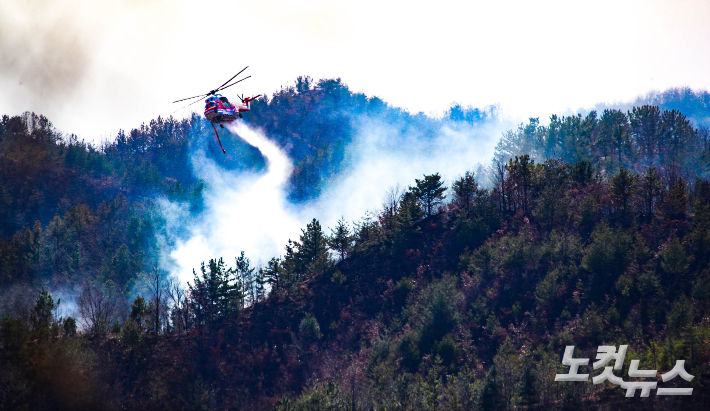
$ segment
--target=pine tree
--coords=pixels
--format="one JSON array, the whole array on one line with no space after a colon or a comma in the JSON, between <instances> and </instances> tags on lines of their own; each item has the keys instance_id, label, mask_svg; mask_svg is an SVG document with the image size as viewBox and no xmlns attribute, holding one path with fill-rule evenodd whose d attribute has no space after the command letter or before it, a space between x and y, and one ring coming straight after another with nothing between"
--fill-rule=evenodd
<instances>
[{"instance_id":1,"label":"pine tree","mask_svg":"<svg viewBox=\"0 0 710 411\"><path fill-rule=\"evenodd\" d=\"M684 220L686 216L688 204L688 197L686 189L686 182L681 178L672 184L663 200L661 205L663 216L665 220Z\"/></svg>"},{"instance_id":2,"label":"pine tree","mask_svg":"<svg viewBox=\"0 0 710 411\"><path fill-rule=\"evenodd\" d=\"M710 183L696 178L695 190L697 193L694 205L695 216L693 230L688 237L689 244L695 258L695 262L696 266L701 267L706 265L710 254Z\"/></svg>"},{"instance_id":3,"label":"pine tree","mask_svg":"<svg viewBox=\"0 0 710 411\"><path fill-rule=\"evenodd\" d=\"M643 158L644 162L648 166L656 165L657 161L660 130L661 126L661 115L660 108L656 106L645 105L640 107L633 107L631 112L628 113L631 130L631 135Z\"/></svg>"},{"instance_id":4,"label":"pine tree","mask_svg":"<svg viewBox=\"0 0 710 411\"><path fill-rule=\"evenodd\" d=\"M240 308L243 297L241 290L234 285L230 277L232 270L226 268L222 258L218 260L213 259L209 261L209 271L202 263L199 277L193 269L194 285L189 285L190 297L189 305L195 317L195 322L201 326L221 320L234 313Z\"/></svg>"},{"instance_id":5,"label":"pine tree","mask_svg":"<svg viewBox=\"0 0 710 411\"><path fill-rule=\"evenodd\" d=\"M271 291L277 290L284 286L282 272L281 261L278 257L274 257L267 262L267 266L260 269L262 281L270 286Z\"/></svg>"},{"instance_id":6,"label":"pine tree","mask_svg":"<svg viewBox=\"0 0 710 411\"><path fill-rule=\"evenodd\" d=\"M416 187L410 187L410 190L421 203L425 212L427 217L432 215L436 211L437 207L444 200L444 192L448 189L443 186L443 182L439 173L431 175L424 175L424 179L415 179L416 183Z\"/></svg>"},{"instance_id":7,"label":"pine tree","mask_svg":"<svg viewBox=\"0 0 710 411\"><path fill-rule=\"evenodd\" d=\"M352 245L352 236L348 227L344 220L341 217L335 229L331 229L331 235L328 239L328 246L339 255L340 261L344 260L349 253Z\"/></svg>"},{"instance_id":8,"label":"pine tree","mask_svg":"<svg viewBox=\"0 0 710 411\"><path fill-rule=\"evenodd\" d=\"M249 303L255 302L256 298L256 287L254 275L255 268L251 267L249 259L245 255L244 251L242 251L239 257L236 258L236 266L234 272L235 276L233 285L235 296L241 300L236 302L240 309L243 308L246 303L245 299L249 297Z\"/></svg>"},{"instance_id":9,"label":"pine tree","mask_svg":"<svg viewBox=\"0 0 710 411\"><path fill-rule=\"evenodd\" d=\"M512 189L513 205L515 206L519 205L527 213L530 207L531 197L533 185L533 179L536 168L534 160L531 159L529 155L526 154L519 157L517 155L514 160L510 160L506 166L509 174L510 185Z\"/></svg>"},{"instance_id":10,"label":"pine tree","mask_svg":"<svg viewBox=\"0 0 710 411\"><path fill-rule=\"evenodd\" d=\"M688 268L689 262L684 246L681 244L679 239L674 235L672 239L663 253L662 256L661 266L665 272L669 273L675 277L683 273Z\"/></svg>"},{"instance_id":11,"label":"pine tree","mask_svg":"<svg viewBox=\"0 0 710 411\"><path fill-rule=\"evenodd\" d=\"M492 366L487 374L479 395L479 410L484 411L494 411L500 409L501 401L497 378L496 366Z\"/></svg>"},{"instance_id":12,"label":"pine tree","mask_svg":"<svg viewBox=\"0 0 710 411\"><path fill-rule=\"evenodd\" d=\"M603 156L607 156L616 161L617 166L622 166L627 159L631 157L632 142L631 141L630 128L626 114L619 110L615 110L605 109L600 119L600 137L596 144L601 145L599 153Z\"/></svg>"},{"instance_id":13,"label":"pine tree","mask_svg":"<svg viewBox=\"0 0 710 411\"><path fill-rule=\"evenodd\" d=\"M254 290L255 300L252 302L257 303L263 301L266 297L266 288L265 286L267 283L265 276L265 273L263 269L260 269L256 271L254 279Z\"/></svg>"},{"instance_id":14,"label":"pine tree","mask_svg":"<svg viewBox=\"0 0 710 411\"><path fill-rule=\"evenodd\" d=\"M644 205L644 214L647 221L652 219L656 206L657 200L660 196L663 188L661 177L656 167L650 167L639 183L640 195L642 197Z\"/></svg>"},{"instance_id":15,"label":"pine tree","mask_svg":"<svg viewBox=\"0 0 710 411\"><path fill-rule=\"evenodd\" d=\"M307 273L315 272L324 269L328 261L327 246L327 239L322 230L319 222L314 218L311 223L307 223L307 228L303 230L299 240L295 242L290 240L286 248L286 255L284 258L284 266L289 273L295 275L297 278Z\"/></svg>"},{"instance_id":16,"label":"pine tree","mask_svg":"<svg viewBox=\"0 0 710 411\"><path fill-rule=\"evenodd\" d=\"M467 217L471 218L475 205L475 201L479 192L477 184L473 172L467 171L463 177L453 183L452 188L454 192L454 197L452 201L452 204L457 207L459 213Z\"/></svg>"},{"instance_id":17,"label":"pine tree","mask_svg":"<svg viewBox=\"0 0 710 411\"><path fill-rule=\"evenodd\" d=\"M139 330L143 331L143 320L148 310L145 300L142 296L137 296L134 301L131 305L130 319L135 322Z\"/></svg>"},{"instance_id":18,"label":"pine tree","mask_svg":"<svg viewBox=\"0 0 710 411\"><path fill-rule=\"evenodd\" d=\"M411 191L404 194L394 221L395 232L393 236L393 250L396 255L410 248L415 248L421 229L416 223L421 219L423 213L415 196Z\"/></svg>"},{"instance_id":19,"label":"pine tree","mask_svg":"<svg viewBox=\"0 0 710 411\"><path fill-rule=\"evenodd\" d=\"M521 405L525 406L529 409L537 403L537 394L536 381L537 377L534 369L529 363L523 369L518 386L518 395L520 398Z\"/></svg>"},{"instance_id":20,"label":"pine tree","mask_svg":"<svg viewBox=\"0 0 710 411\"><path fill-rule=\"evenodd\" d=\"M61 300L57 300L56 304L48 291L43 288L43 289L39 291L39 295L37 296L35 305L32 309L30 316L30 322L32 327L32 331L41 339L47 339L50 335L52 326L55 324L54 317L54 312L57 308Z\"/></svg>"},{"instance_id":21,"label":"pine tree","mask_svg":"<svg viewBox=\"0 0 710 411\"><path fill-rule=\"evenodd\" d=\"M620 218L622 222L628 222L628 218L631 200L635 192L636 188L635 186L636 176L624 168L622 167L619 172L612 177L611 187L615 202L616 203L620 213Z\"/></svg>"}]
</instances>

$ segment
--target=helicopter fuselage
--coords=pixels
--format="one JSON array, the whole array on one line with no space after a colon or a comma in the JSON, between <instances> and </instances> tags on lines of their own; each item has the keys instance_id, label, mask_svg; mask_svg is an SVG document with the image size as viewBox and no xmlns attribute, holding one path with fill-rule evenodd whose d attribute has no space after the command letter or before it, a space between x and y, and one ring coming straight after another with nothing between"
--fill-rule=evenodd
<instances>
[{"instance_id":1,"label":"helicopter fuselage","mask_svg":"<svg viewBox=\"0 0 710 411\"><path fill-rule=\"evenodd\" d=\"M234 105L230 103L226 97L217 94L209 97L205 100L205 109L204 114L208 121L219 123L234 120L239 117L239 110Z\"/></svg>"}]
</instances>

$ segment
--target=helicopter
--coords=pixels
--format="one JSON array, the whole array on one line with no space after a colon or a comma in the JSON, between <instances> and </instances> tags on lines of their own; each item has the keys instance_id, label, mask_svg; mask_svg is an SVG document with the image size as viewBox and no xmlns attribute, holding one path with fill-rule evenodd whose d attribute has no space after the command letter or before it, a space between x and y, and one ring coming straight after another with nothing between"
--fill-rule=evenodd
<instances>
[{"instance_id":1,"label":"helicopter","mask_svg":"<svg viewBox=\"0 0 710 411\"><path fill-rule=\"evenodd\" d=\"M205 108L204 115L211 123L218 141L220 148L225 155L226 151L223 147L218 133L215 124L219 124L220 128L224 128L223 123L235 120L242 117L242 113L250 111L250 102L261 96L260 95L249 97L237 96L241 99L241 104L236 106L228 101L228 98L216 92L224 90L252 76L248 76L229 84L228 84L248 68L247 66L227 81L220 86L204 94L174 101L176 103L188 100L199 99L185 106L187 107L198 102L198 101L207 96L205 100Z\"/></svg>"}]
</instances>

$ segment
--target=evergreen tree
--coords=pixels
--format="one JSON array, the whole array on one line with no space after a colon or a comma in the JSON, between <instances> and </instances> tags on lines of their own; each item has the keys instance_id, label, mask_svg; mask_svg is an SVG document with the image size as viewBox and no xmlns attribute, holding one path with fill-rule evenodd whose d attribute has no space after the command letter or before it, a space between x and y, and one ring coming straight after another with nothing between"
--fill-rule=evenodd
<instances>
[{"instance_id":1,"label":"evergreen tree","mask_svg":"<svg viewBox=\"0 0 710 411\"><path fill-rule=\"evenodd\" d=\"M267 263L266 267L260 269L261 274L264 284L268 284L272 291L280 289L283 285L283 277L282 273L281 260L276 257L272 257Z\"/></svg>"},{"instance_id":2,"label":"evergreen tree","mask_svg":"<svg viewBox=\"0 0 710 411\"><path fill-rule=\"evenodd\" d=\"M39 293L35 301L35 304L31 311L30 317L30 321L33 333L41 339L45 339L50 336L52 327L55 323L54 312L57 308L61 300L57 300L56 304L48 291L43 288Z\"/></svg>"},{"instance_id":3,"label":"evergreen tree","mask_svg":"<svg viewBox=\"0 0 710 411\"><path fill-rule=\"evenodd\" d=\"M444 200L444 192L448 189L444 186L440 175L438 173L431 175L424 175L424 179L415 179L416 185L415 187L410 187L410 190L421 203L427 217L432 215L436 211L438 206Z\"/></svg>"},{"instance_id":4,"label":"evergreen tree","mask_svg":"<svg viewBox=\"0 0 710 411\"><path fill-rule=\"evenodd\" d=\"M570 176L572 180L581 185L585 185L591 183L593 179L594 174L591 162L582 161L574 163L570 171Z\"/></svg>"},{"instance_id":5,"label":"evergreen tree","mask_svg":"<svg viewBox=\"0 0 710 411\"><path fill-rule=\"evenodd\" d=\"M695 264L699 267L704 267L707 263L710 256L710 182L698 178L695 185L696 197L694 204L694 208L695 214L693 230L688 237L689 244L695 258Z\"/></svg>"},{"instance_id":6,"label":"evergreen tree","mask_svg":"<svg viewBox=\"0 0 710 411\"><path fill-rule=\"evenodd\" d=\"M129 318L134 321L137 326L139 330L143 331L143 324L144 318L148 312L148 308L146 304L145 299L141 296L137 296L134 301L131 305L131 312Z\"/></svg>"},{"instance_id":7,"label":"evergreen tree","mask_svg":"<svg viewBox=\"0 0 710 411\"><path fill-rule=\"evenodd\" d=\"M331 235L328 239L328 244L330 248L338 254L340 261L344 260L349 253L352 246L352 236L348 227L344 220L341 218L338 222L336 228L331 230Z\"/></svg>"},{"instance_id":8,"label":"evergreen tree","mask_svg":"<svg viewBox=\"0 0 710 411\"><path fill-rule=\"evenodd\" d=\"M622 167L619 172L612 177L611 184L611 188L617 208L619 212L620 220L627 224L629 215L632 196L634 195L636 188L635 186L636 176L626 169Z\"/></svg>"},{"instance_id":9,"label":"evergreen tree","mask_svg":"<svg viewBox=\"0 0 710 411\"><path fill-rule=\"evenodd\" d=\"M305 274L320 271L326 267L328 261L327 246L327 239L322 230L319 222L314 218L311 223L308 223L306 229L302 231L299 241L295 242L289 240L289 244L286 247L286 255L284 259L284 265L289 272L299 277Z\"/></svg>"},{"instance_id":10,"label":"evergreen tree","mask_svg":"<svg viewBox=\"0 0 710 411\"><path fill-rule=\"evenodd\" d=\"M479 411L496 411L500 410L502 402L500 396L497 371L495 366L491 366L487 374L479 394Z\"/></svg>"},{"instance_id":11,"label":"evergreen tree","mask_svg":"<svg viewBox=\"0 0 710 411\"><path fill-rule=\"evenodd\" d=\"M537 394L536 381L537 377L534 368L528 363L523 369L518 386L518 395L520 398L520 404L530 409L537 403Z\"/></svg>"},{"instance_id":12,"label":"evergreen tree","mask_svg":"<svg viewBox=\"0 0 710 411\"><path fill-rule=\"evenodd\" d=\"M650 167L642 177L640 183L639 181L640 195L644 204L644 215L647 221L651 221L656 208L657 199L660 198L662 192L663 186L660 175L656 167Z\"/></svg>"},{"instance_id":13,"label":"evergreen tree","mask_svg":"<svg viewBox=\"0 0 710 411\"><path fill-rule=\"evenodd\" d=\"M506 166L509 174L510 185L512 189L514 211L519 207L523 209L526 213L529 212L533 185L533 179L536 169L534 159L533 161L529 155L525 154L510 160Z\"/></svg>"},{"instance_id":14,"label":"evergreen tree","mask_svg":"<svg viewBox=\"0 0 710 411\"><path fill-rule=\"evenodd\" d=\"M453 183L452 187L454 194L452 201L452 204L457 207L459 213L467 217L471 218L475 205L475 201L479 193L478 187L473 172L467 171L461 178Z\"/></svg>"},{"instance_id":15,"label":"evergreen tree","mask_svg":"<svg viewBox=\"0 0 710 411\"><path fill-rule=\"evenodd\" d=\"M199 276L193 269L194 285L189 285L190 299L189 306L194 315L196 324L204 325L219 321L234 313L240 308L243 297L241 290L235 287L231 278L231 270L226 267L221 257L218 261L212 258L209 262L209 271L202 262Z\"/></svg>"},{"instance_id":16,"label":"evergreen tree","mask_svg":"<svg viewBox=\"0 0 710 411\"><path fill-rule=\"evenodd\" d=\"M670 186L667 193L662 202L661 206L663 214L665 220L684 220L686 216L689 201L687 191L687 187L685 181L681 178Z\"/></svg>"},{"instance_id":17,"label":"evergreen tree","mask_svg":"<svg viewBox=\"0 0 710 411\"><path fill-rule=\"evenodd\" d=\"M260 302L265 300L267 294L265 285L267 284L267 282L264 274L264 270L260 269L256 271L254 278L254 294L255 298L253 302L255 303Z\"/></svg>"},{"instance_id":18,"label":"evergreen tree","mask_svg":"<svg viewBox=\"0 0 710 411\"><path fill-rule=\"evenodd\" d=\"M308 224L306 229L300 238L299 256L303 265L306 266L311 263L317 261L326 255L327 243L326 238L322 230L319 222L314 218L311 223Z\"/></svg>"},{"instance_id":19,"label":"evergreen tree","mask_svg":"<svg viewBox=\"0 0 710 411\"><path fill-rule=\"evenodd\" d=\"M615 110L605 109L600 119L600 137L597 142L602 156L609 156L614 159L617 167L623 166L628 159L632 157L632 143L630 133L630 128L626 114L619 110Z\"/></svg>"},{"instance_id":20,"label":"evergreen tree","mask_svg":"<svg viewBox=\"0 0 710 411\"><path fill-rule=\"evenodd\" d=\"M563 195L569 176L569 166L561 160L555 159L550 159L543 163L539 174L541 182L535 206L534 214L540 221L545 222L549 229L566 220L568 207L566 203L568 199Z\"/></svg>"},{"instance_id":21,"label":"evergreen tree","mask_svg":"<svg viewBox=\"0 0 710 411\"><path fill-rule=\"evenodd\" d=\"M644 163L649 166L657 165L658 159L658 153L659 137L661 125L661 113L659 107L655 106L644 105L640 107L633 107L631 112L628 113L631 130L631 134L642 155Z\"/></svg>"},{"instance_id":22,"label":"evergreen tree","mask_svg":"<svg viewBox=\"0 0 710 411\"><path fill-rule=\"evenodd\" d=\"M595 287L594 291L597 293L594 297L603 295L604 289L610 288L613 279L618 278L624 271L632 258L631 240L631 236L619 229L611 228L607 225L599 223L592 233L592 241L586 248L581 262L581 266L590 272L592 283Z\"/></svg>"},{"instance_id":23,"label":"evergreen tree","mask_svg":"<svg viewBox=\"0 0 710 411\"><path fill-rule=\"evenodd\" d=\"M661 124L659 132L660 137L659 142L662 148L662 153L665 157L663 160L671 166L679 168L684 168L681 163L686 156L686 152L696 146L696 134L687 118L677 110L672 110L668 111L664 110L661 116Z\"/></svg>"},{"instance_id":24,"label":"evergreen tree","mask_svg":"<svg viewBox=\"0 0 710 411\"><path fill-rule=\"evenodd\" d=\"M403 197L396 215L394 224L395 230L393 237L393 253L398 254L408 249L414 248L418 240L421 229L416 223L421 219L423 212L419 206L419 202L413 193L409 190Z\"/></svg>"},{"instance_id":25,"label":"evergreen tree","mask_svg":"<svg viewBox=\"0 0 710 411\"><path fill-rule=\"evenodd\" d=\"M76 335L77 331L77 327L76 320L72 317L71 316L64 319L62 326L63 330L65 336L70 337L72 337Z\"/></svg>"},{"instance_id":26,"label":"evergreen tree","mask_svg":"<svg viewBox=\"0 0 710 411\"><path fill-rule=\"evenodd\" d=\"M242 251L239 257L236 258L236 266L234 272L235 275L233 287L236 295L245 297L236 303L242 309L246 303L244 300L248 298L248 302L252 303L256 301L256 285L254 275L255 268L251 267L249 259L245 255L244 251Z\"/></svg>"},{"instance_id":27,"label":"evergreen tree","mask_svg":"<svg viewBox=\"0 0 710 411\"><path fill-rule=\"evenodd\" d=\"M685 249L676 236L673 236L662 255L661 267L662 267L664 271L675 277L683 273L688 267L689 261Z\"/></svg>"}]
</instances>

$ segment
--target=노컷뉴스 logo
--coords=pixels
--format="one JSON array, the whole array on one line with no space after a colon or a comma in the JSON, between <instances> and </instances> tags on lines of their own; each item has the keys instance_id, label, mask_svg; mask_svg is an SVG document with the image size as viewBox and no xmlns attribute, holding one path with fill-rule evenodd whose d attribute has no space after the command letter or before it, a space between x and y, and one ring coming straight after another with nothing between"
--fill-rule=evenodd
<instances>
[{"instance_id":1,"label":"\ub178\ucef7\ub274\uc2a4 logo","mask_svg":"<svg viewBox=\"0 0 710 411\"><path fill-rule=\"evenodd\" d=\"M636 390L641 390L640 397L648 397L652 389L657 389L656 395L692 395L693 388L657 388L657 370L638 370L640 360L631 360L628 373L628 377L654 379L650 381L626 381L614 374L614 370L622 370L628 345L621 345L617 351L616 346L599 346L597 351L596 360L591 367L595 370L604 367L603 372L592 378L594 385L607 381L626 389L626 397L634 397ZM573 358L574 346L566 346L562 361L563 365L570 367L567 374L556 374L555 381L588 381L589 374L579 374L579 366L587 366L590 360L589 358ZM667 373L661 375L662 383L668 382L678 376L689 383L694 377L685 370L684 360L677 360L675 366ZM605 366L614 359L614 366Z\"/></svg>"}]
</instances>

